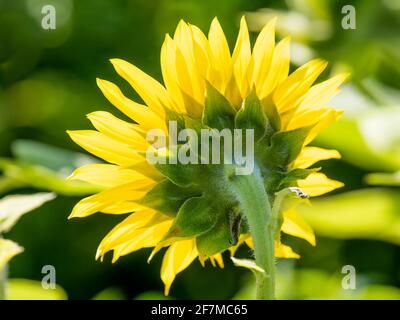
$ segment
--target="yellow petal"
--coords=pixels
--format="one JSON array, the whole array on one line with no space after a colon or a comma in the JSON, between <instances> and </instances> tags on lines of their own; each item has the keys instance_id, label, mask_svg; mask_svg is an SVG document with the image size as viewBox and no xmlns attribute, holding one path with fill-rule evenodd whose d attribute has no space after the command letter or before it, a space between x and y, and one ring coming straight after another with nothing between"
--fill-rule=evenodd
<instances>
[{"instance_id":1,"label":"yellow petal","mask_svg":"<svg viewBox=\"0 0 400 320\"><path fill-rule=\"evenodd\" d=\"M313 108L297 110L293 113L292 111L287 112L281 115L282 125L286 130L293 130L302 127L309 126L313 126L305 141L305 145L309 144L321 131L328 127L338 119L344 112L331 107L321 107L323 108L311 109Z\"/></svg>"},{"instance_id":2,"label":"yellow petal","mask_svg":"<svg viewBox=\"0 0 400 320\"><path fill-rule=\"evenodd\" d=\"M272 57L274 52L275 44L275 30L276 18L274 18L264 27L258 36L253 49L252 61L253 69L252 74L253 82L251 86L254 82L258 88L262 88L261 87L264 82L270 68ZM258 90L257 93L261 93Z\"/></svg>"},{"instance_id":3,"label":"yellow petal","mask_svg":"<svg viewBox=\"0 0 400 320\"><path fill-rule=\"evenodd\" d=\"M25 250L16 243L10 240L0 238L0 270L2 270L7 263L15 256L22 252Z\"/></svg>"},{"instance_id":4,"label":"yellow petal","mask_svg":"<svg viewBox=\"0 0 400 320\"><path fill-rule=\"evenodd\" d=\"M251 236L249 236L249 237L245 239L245 242L248 247L252 249L254 249L254 244Z\"/></svg>"},{"instance_id":5,"label":"yellow petal","mask_svg":"<svg viewBox=\"0 0 400 320\"><path fill-rule=\"evenodd\" d=\"M239 87L237 81L235 77L231 77L231 78L227 86L224 94L226 98L231 104L233 106L237 109L239 109L242 105L243 100L241 92L240 93Z\"/></svg>"},{"instance_id":6,"label":"yellow petal","mask_svg":"<svg viewBox=\"0 0 400 320\"><path fill-rule=\"evenodd\" d=\"M121 244L122 242L117 240L127 232L145 226L148 222L152 220L157 213L151 209L142 209L130 215L126 218L120 223L115 226L103 239L100 244L97 253L96 258L97 260L100 255L104 255L107 251L112 249L116 246Z\"/></svg>"},{"instance_id":7,"label":"yellow petal","mask_svg":"<svg viewBox=\"0 0 400 320\"><path fill-rule=\"evenodd\" d=\"M174 39L178 48L182 55L183 59L177 66L181 64L185 64L187 68L189 74L191 89L190 96L201 105L204 101L205 83L205 78L200 74L197 63L195 59L194 45L193 34L191 29L188 24L181 20L178 25L174 35Z\"/></svg>"},{"instance_id":8,"label":"yellow petal","mask_svg":"<svg viewBox=\"0 0 400 320\"><path fill-rule=\"evenodd\" d=\"M182 52L177 47L176 52L176 61L174 66L172 67L176 68L178 82L181 89L185 94L194 99L195 99L196 96L194 92L191 75L191 71L189 69Z\"/></svg>"},{"instance_id":9,"label":"yellow petal","mask_svg":"<svg viewBox=\"0 0 400 320\"><path fill-rule=\"evenodd\" d=\"M243 99L248 95L249 89L249 76L248 71L251 58L251 49L248 30L245 18L242 16L240 23L240 28L236 44L233 53L232 57L234 74L236 79L237 84L242 98Z\"/></svg>"},{"instance_id":10,"label":"yellow petal","mask_svg":"<svg viewBox=\"0 0 400 320\"><path fill-rule=\"evenodd\" d=\"M213 257L211 257L209 258L211 263L213 267L216 267L216 263ZM203 263L207 260L206 258L204 261L203 259Z\"/></svg>"},{"instance_id":11,"label":"yellow petal","mask_svg":"<svg viewBox=\"0 0 400 320\"><path fill-rule=\"evenodd\" d=\"M119 119L115 117L110 113L101 111L97 111L86 115L96 129L100 132L106 135L123 143L128 144L136 150L145 152L148 149L149 145L147 141L140 132L136 129L135 125Z\"/></svg>"},{"instance_id":12,"label":"yellow petal","mask_svg":"<svg viewBox=\"0 0 400 320\"><path fill-rule=\"evenodd\" d=\"M285 244L275 242L275 257L280 258L289 258L298 259L301 257L295 252L294 252L290 246L284 245Z\"/></svg>"},{"instance_id":13,"label":"yellow petal","mask_svg":"<svg viewBox=\"0 0 400 320\"><path fill-rule=\"evenodd\" d=\"M322 131L338 120L343 113L345 111L341 110L337 110L333 108L328 107L324 113L317 120L317 124L313 127L308 135L306 140L305 142L306 146L309 143Z\"/></svg>"},{"instance_id":14,"label":"yellow petal","mask_svg":"<svg viewBox=\"0 0 400 320\"><path fill-rule=\"evenodd\" d=\"M331 150L315 147L305 147L295 161L293 165L294 168L300 168L302 169L307 168L319 161L324 160L335 158L336 159L340 159L341 157L340 153L336 150Z\"/></svg>"},{"instance_id":15,"label":"yellow petal","mask_svg":"<svg viewBox=\"0 0 400 320\"><path fill-rule=\"evenodd\" d=\"M251 236L247 234L241 234L239 237L239 239L236 245L230 247L229 249L231 257L233 257L235 254L237 250L245 241L247 239Z\"/></svg>"},{"instance_id":16,"label":"yellow petal","mask_svg":"<svg viewBox=\"0 0 400 320\"><path fill-rule=\"evenodd\" d=\"M274 247L275 253L275 257L280 258L294 258L296 259L300 257L298 254L293 251L290 247L276 241L275 240ZM245 241L249 248L254 249L254 245L251 236L249 236Z\"/></svg>"},{"instance_id":17,"label":"yellow petal","mask_svg":"<svg viewBox=\"0 0 400 320\"><path fill-rule=\"evenodd\" d=\"M327 104L338 91L339 87L346 79L350 75L346 74L340 74L338 75L316 85L315 85L305 94L299 107L299 110L306 109L312 109L319 108Z\"/></svg>"},{"instance_id":18,"label":"yellow petal","mask_svg":"<svg viewBox=\"0 0 400 320\"><path fill-rule=\"evenodd\" d=\"M73 180L78 180L85 181L89 183L105 187L115 187L124 184L134 182L138 182L144 180L149 180L149 184L151 184L151 180L140 173L131 169L127 169L120 167L116 165L106 164L89 164L76 169L68 179Z\"/></svg>"},{"instance_id":19,"label":"yellow petal","mask_svg":"<svg viewBox=\"0 0 400 320\"><path fill-rule=\"evenodd\" d=\"M297 212L294 208L283 212L284 221L281 228L282 232L297 237L304 239L310 243L311 245L315 246L316 242L315 239L315 235L312 229Z\"/></svg>"},{"instance_id":20,"label":"yellow petal","mask_svg":"<svg viewBox=\"0 0 400 320\"><path fill-rule=\"evenodd\" d=\"M217 265L221 268L224 268L224 263L223 258L221 253L208 257L199 257L199 260L203 267L205 266L205 262L209 259L213 267L216 267Z\"/></svg>"},{"instance_id":21,"label":"yellow petal","mask_svg":"<svg viewBox=\"0 0 400 320\"><path fill-rule=\"evenodd\" d=\"M217 18L214 18L211 24L208 37L209 41L210 49L211 56L210 57L211 66L208 79L212 85L216 88L222 93L224 93L226 87L231 77L232 73L232 64L230 52L228 44L223 31L219 22Z\"/></svg>"},{"instance_id":22,"label":"yellow petal","mask_svg":"<svg viewBox=\"0 0 400 320\"><path fill-rule=\"evenodd\" d=\"M153 166L148 163L146 159L144 159L144 160L133 165L129 167L129 168L134 170L147 177L154 181L160 181L166 178Z\"/></svg>"},{"instance_id":23,"label":"yellow petal","mask_svg":"<svg viewBox=\"0 0 400 320\"><path fill-rule=\"evenodd\" d=\"M209 259L215 263L216 262L220 268L224 268L224 263L223 259L222 254L218 253L220 254L216 254L210 257L211 258Z\"/></svg>"},{"instance_id":24,"label":"yellow petal","mask_svg":"<svg viewBox=\"0 0 400 320\"><path fill-rule=\"evenodd\" d=\"M80 217L85 217L100 211L110 206L115 203L118 203L122 201L134 201L139 199L143 197L149 189L148 184L148 179L147 181L130 183L106 190L92 196L87 197L78 202L73 209L71 214L69 218Z\"/></svg>"},{"instance_id":25,"label":"yellow petal","mask_svg":"<svg viewBox=\"0 0 400 320\"><path fill-rule=\"evenodd\" d=\"M173 109L173 104L167 91L160 83L150 76L145 73L135 66L121 59L112 59L110 60L118 74L128 82L135 90L152 111L162 118L164 118L165 112L165 108Z\"/></svg>"},{"instance_id":26,"label":"yellow petal","mask_svg":"<svg viewBox=\"0 0 400 320\"><path fill-rule=\"evenodd\" d=\"M129 233L130 234L123 236L127 239L129 235L130 240L114 248L113 263L117 261L119 257L127 255L143 248L148 248L156 246L170 228L172 224L172 220L165 220L160 223L156 223L150 226L141 228Z\"/></svg>"},{"instance_id":27,"label":"yellow petal","mask_svg":"<svg viewBox=\"0 0 400 320\"><path fill-rule=\"evenodd\" d=\"M189 266L198 255L195 239L191 239L187 240L176 242L169 247L164 256L161 269L161 278L165 286L165 295L168 295L171 286L177 274L179 273Z\"/></svg>"},{"instance_id":28,"label":"yellow petal","mask_svg":"<svg viewBox=\"0 0 400 320\"><path fill-rule=\"evenodd\" d=\"M294 110L293 109L283 113L281 116L282 127L285 130L292 130L303 127L315 125L321 118L325 116L328 111L328 108L320 108L316 109L303 109L302 111Z\"/></svg>"},{"instance_id":29,"label":"yellow petal","mask_svg":"<svg viewBox=\"0 0 400 320\"><path fill-rule=\"evenodd\" d=\"M193 57L193 44L190 30L187 24L182 20L178 24L174 36L174 41L176 45L177 49L177 58L176 65L174 66L177 70L178 78L182 75L181 87L185 89L185 92L194 98L196 96L195 89L195 85L192 81L192 72L194 72ZM184 74L186 78L183 78ZM180 70L177 68L181 68Z\"/></svg>"},{"instance_id":30,"label":"yellow petal","mask_svg":"<svg viewBox=\"0 0 400 320\"><path fill-rule=\"evenodd\" d=\"M280 84L274 93L273 99L280 113L287 111L288 109L297 107L301 97L305 94L314 82L326 67L328 63L320 59L316 59L307 63L300 67L295 71L285 80Z\"/></svg>"},{"instance_id":31,"label":"yellow petal","mask_svg":"<svg viewBox=\"0 0 400 320\"><path fill-rule=\"evenodd\" d=\"M120 215L118 214L123 214L135 212L141 210L145 208L144 206L134 202L128 201L120 201L122 202L115 203L101 210L102 213Z\"/></svg>"},{"instance_id":32,"label":"yellow petal","mask_svg":"<svg viewBox=\"0 0 400 320\"><path fill-rule=\"evenodd\" d=\"M175 44L171 37L167 34L161 49L161 55L160 55L162 75L163 75L164 83L167 89L171 96L174 100L177 107L176 111L184 113L187 112L184 103L181 91L179 85L179 75L177 74L176 61L176 53L177 49Z\"/></svg>"},{"instance_id":33,"label":"yellow petal","mask_svg":"<svg viewBox=\"0 0 400 320\"><path fill-rule=\"evenodd\" d=\"M337 188L343 187L345 185L341 182L337 181L327 178L324 174L320 173L311 173L306 179L298 180L297 183L299 188L305 193L311 196L318 196L329 192Z\"/></svg>"},{"instance_id":34,"label":"yellow petal","mask_svg":"<svg viewBox=\"0 0 400 320\"><path fill-rule=\"evenodd\" d=\"M209 44L207 38L204 34L198 27L193 25L189 25L192 33L193 41L193 47L195 60L198 67L199 72L205 79L209 68L210 60L209 58L211 54Z\"/></svg>"},{"instance_id":35,"label":"yellow petal","mask_svg":"<svg viewBox=\"0 0 400 320\"><path fill-rule=\"evenodd\" d=\"M116 107L122 112L135 121L140 124L143 129L147 131L153 128L159 128L166 131L166 125L163 117L158 115L149 108L147 106L139 104L125 97L121 91L116 85L111 82L101 79L97 79L97 84L100 89L106 98Z\"/></svg>"},{"instance_id":36,"label":"yellow petal","mask_svg":"<svg viewBox=\"0 0 400 320\"><path fill-rule=\"evenodd\" d=\"M202 114L204 98L204 84L205 86L204 76L201 77L198 73L198 71L193 59L185 57L180 48L178 48L174 40L167 36L165 45L165 51L169 50L169 56L163 58L163 69L169 70L169 76L171 78L170 82L175 82L171 85L173 92L178 92L187 114L195 118L200 118ZM168 71L164 71L166 75L168 75ZM200 85L202 88L198 89ZM165 56L168 53L164 53Z\"/></svg>"},{"instance_id":37,"label":"yellow petal","mask_svg":"<svg viewBox=\"0 0 400 320\"><path fill-rule=\"evenodd\" d=\"M162 222L166 221L165 216L151 209L142 209L134 213L133 213L112 229L101 242L98 249L97 256L103 255L107 252L114 249L118 246L127 242L133 239L132 234L137 230L143 228L148 228Z\"/></svg>"},{"instance_id":38,"label":"yellow petal","mask_svg":"<svg viewBox=\"0 0 400 320\"><path fill-rule=\"evenodd\" d=\"M72 140L86 150L96 156L105 160L105 161L123 166L130 166L143 160L142 156L138 154L135 150L128 145L113 139L102 133L91 130L76 130L74 131L67 131Z\"/></svg>"},{"instance_id":39,"label":"yellow petal","mask_svg":"<svg viewBox=\"0 0 400 320\"><path fill-rule=\"evenodd\" d=\"M260 88L257 92L261 100L266 97L280 84L287 78L289 70L290 62L290 38L286 37L278 43L274 51L271 64L269 70L268 74L263 83L258 86Z\"/></svg>"}]
</instances>

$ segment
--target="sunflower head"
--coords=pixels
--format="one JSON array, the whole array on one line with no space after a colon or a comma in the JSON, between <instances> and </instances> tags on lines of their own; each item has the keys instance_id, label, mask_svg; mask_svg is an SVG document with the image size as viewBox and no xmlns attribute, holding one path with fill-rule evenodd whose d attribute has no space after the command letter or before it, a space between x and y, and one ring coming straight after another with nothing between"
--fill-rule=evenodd
<instances>
[{"instance_id":1,"label":"sunflower head","mask_svg":"<svg viewBox=\"0 0 400 320\"><path fill-rule=\"evenodd\" d=\"M71 217L84 217L98 212L129 215L106 236L99 246L97 256L102 258L109 251L113 251L113 260L143 248L155 247L150 257L167 246L161 269L161 277L166 286L167 294L176 275L199 257L201 264L208 260L223 267L222 252L229 249L233 255L238 246L244 242L252 248L252 241L240 201L231 186L232 181L243 166L243 159L230 152L228 146L238 147L252 154L251 172L256 172L270 201L276 203L280 201L280 192L288 188L301 197L315 196L328 192L343 184L329 179L316 168L308 168L320 160L340 157L337 151L308 146L318 133L337 119L342 112L326 105L345 79L346 75L339 75L318 84L313 84L328 64L320 59L312 60L289 74L290 58L289 46L290 41L287 37L276 44L274 34L275 20L270 21L262 30L252 48L246 23L242 17L239 33L232 55L218 20L213 20L207 38L197 26L180 21L173 37L167 35L161 50L161 66L164 86L130 63L119 59L111 59L116 72L129 83L142 99L143 103L131 101L112 82L97 79L98 86L108 100L132 121L121 120L106 112L95 112L87 115L96 130L68 131L75 143L107 162L83 166L72 174L71 179L83 180L103 187L104 191L81 200L74 208ZM314 245L316 240L311 229L292 207L285 206L277 209L281 212L275 244L275 257L298 258L297 254L280 242L280 232L303 238ZM209 132L208 141L219 134L228 148L202 149L204 142L198 141L205 129ZM160 161L149 162L149 152ZM218 151L217 159L226 161L213 161L213 151ZM154 130L162 133L159 137L156 144ZM251 134L249 140L243 132Z\"/></svg>"}]
</instances>

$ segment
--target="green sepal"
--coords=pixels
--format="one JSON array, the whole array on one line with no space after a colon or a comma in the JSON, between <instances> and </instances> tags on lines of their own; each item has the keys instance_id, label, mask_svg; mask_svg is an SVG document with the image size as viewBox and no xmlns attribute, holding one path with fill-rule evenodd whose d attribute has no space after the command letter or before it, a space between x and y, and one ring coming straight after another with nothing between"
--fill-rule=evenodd
<instances>
[{"instance_id":1,"label":"green sepal","mask_svg":"<svg viewBox=\"0 0 400 320\"><path fill-rule=\"evenodd\" d=\"M227 250L231 245L231 233L228 214L221 214L218 219L215 225L209 230L205 233L196 238L196 242L198 251L200 256L204 256L209 257L220 252Z\"/></svg>"},{"instance_id":2,"label":"green sepal","mask_svg":"<svg viewBox=\"0 0 400 320\"><path fill-rule=\"evenodd\" d=\"M266 168L262 168L262 171L264 186L267 191L269 195L273 195L275 192L279 191L279 186L281 183L282 179L284 179L286 172L283 170L270 170Z\"/></svg>"},{"instance_id":3,"label":"green sepal","mask_svg":"<svg viewBox=\"0 0 400 320\"><path fill-rule=\"evenodd\" d=\"M271 139L271 146L266 149L265 159L267 167L274 168L284 168L294 161L300 153L303 147L305 140L313 126L308 126L288 131L284 131L278 132L273 135Z\"/></svg>"},{"instance_id":4,"label":"green sepal","mask_svg":"<svg viewBox=\"0 0 400 320\"><path fill-rule=\"evenodd\" d=\"M227 99L215 88L208 82L205 83L207 87L206 92L205 104L202 119L203 124L209 127L220 130L227 128L231 130L234 126L235 109L231 105Z\"/></svg>"},{"instance_id":5,"label":"green sepal","mask_svg":"<svg viewBox=\"0 0 400 320\"><path fill-rule=\"evenodd\" d=\"M312 173L314 173L320 170L320 168L312 168L308 169L294 169L285 174L284 178L280 181L279 189L282 189L288 187L296 186L297 184L296 185L297 180L305 179L306 178Z\"/></svg>"},{"instance_id":6,"label":"green sepal","mask_svg":"<svg viewBox=\"0 0 400 320\"><path fill-rule=\"evenodd\" d=\"M166 125L168 129L170 121L176 121L177 123L177 132L179 132L184 129L185 129L185 124L184 117L180 114L176 112L169 109L167 109L165 110L166 116Z\"/></svg>"},{"instance_id":7,"label":"green sepal","mask_svg":"<svg viewBox=\"0 0 400 320\"><path fill-rule=\"evenodd\" d=\"M203 177L207 176L207 166L200 164L181 164L177 158L176 163L168 163L171 159L171 157L167 157L167 164L156 164L155 166L158 171L178 186L185 188L185 187L194 186L201 176Z\"/></svg>"},{"instance_id":8,"label":"green sepal","mask_svg":"<svg viewBox=\"0 0 400 320\"><path fill-rule=\"evenodd\" d=\"M176 184L182 187L187 187L195 184L200 181L205 177L207 170L207 166L201 164L201 160L200 156L201 148L200 141L198 141L197 145L193 145L189 137L189 141L183 142L179 145L170 147L167 155L165 164L156 164L155 166L160 173L168 178ZM197 134L198 140L200 136L200 130L204 127L200 121L184 116L183 118L185 129L193 129ZM191 163L183 164L179 159L178 154L184 148L194 153L196 161L195 163Z\"/></svg>"},{"instance_id":9,"label":"green sepal","mask_svg":"<svg viewBox=\"0 0 400 320\"><path fill-rule=\"evenodd\" d=\"M269 122L274 132L277 132L281 130L281 118L276 106L271 97L272 96L269 96L261 100L261 103L263 107L265 115L266 115Z\"/></svg>"},{"instance_id":10,"label":"green sepal","mask_svg":"<svg viewBox=\"0 0 400 320\"><path fill-rule=\"evenodd\" d=\"M235 128L246 130L247 129L253 129L255 141L260 140L267 132L272 130L268 120L264 113L262 104L261 103L257 96L255 89L253 89L249 95L248 95L239 111L237 113L235 119Z\"/></svg>"},{"instance_id":11,"label":"green sepal","mask_svg":"<svg viewBox=\"0 0 400 320\"><path fill-rule=\"evenodd\" d=\"M296 186L296 181L299 179L304 179L310 174L319 170L319 168L315 168L311 169L294 169L290 171L282 170L263 170L264 185L269 194L272 195L277 192L286 187L292 186Z\"/></svg>"},{"instance_id":12,"label":"green sepal","mask_svg":"<svg viewBox=\"0 0 400 320\"><path fill-rule=\"evenodd\" d=\"M203 109L203 105L198 102L192 97L185 92L181 90L181 92L183 100L185 107L188 112L189 115L194 117L197 118L200 116Z\"/></svg>"},{"instance_id":13,"label":"green sepal","mask_svg":"<svg viewBox=\"0 0 400 320\"><path fill-rule=\"evenodd\" d=\"M197 119L194 119L188 116L183 116L185 123L185 128L193 129L194 130L200 135L201 131L201 129L210 129L209 127L203 124L201 120Z\"/></svg>"},{"instance_id":14,"label":"green sepal","mask_svg":"<svg viewBox=\"0 0 400 320\"><path fill-rule=\"evenodd\" d=\"M187 199L196 196L200 196L202 193L192 188L183 188L176 185L172 182L167 179L159 183L148 192L138 203L151 208L172 217L176 216L179 209Z\"/></svg>"},{"instance_id":15,"label":"green sepal","mask_svg":"<svg viewBox=\"0 0 400 320\"><path fill-rule=\"evenodd\" d=\"M183 237L183 238L197 236L202 234L209 230L216 222L216 217L217 213L210 203L210 200L202 196L200 197L194 197L187 200L185 202L181 207L175 219L173 224L165 236L163 241L167 240L168 238Z\"/></svg>"}]
</instances>

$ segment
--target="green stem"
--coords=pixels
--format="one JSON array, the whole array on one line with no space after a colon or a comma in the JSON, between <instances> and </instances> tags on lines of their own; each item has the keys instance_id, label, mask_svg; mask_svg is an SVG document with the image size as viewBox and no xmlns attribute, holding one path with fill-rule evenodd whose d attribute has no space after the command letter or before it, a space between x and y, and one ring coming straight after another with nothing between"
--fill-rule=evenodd
<instances>
[{"instance_id":1,"label":"green stem","mask_svg":"<svg viewBox=\"0 0 400 320\"><path fill-rule=\"evenodd\" d=\"M7 291L6 285L7 287L8 273L8 265L6 264L1 268L0 269L0 301L5 300L6 300L7 296ZM2 239L2 234L0 231L0 239Z\"/></svg>"},{"instance_id":2,"label":"green stem","mask_svg":"<svg viewBox=\"0 0 400 320\"><path fill-rule=\"evenodd\" d=\"M232 186L241 205L241 209L247 220L254 245L254 252L257 265L265 271L264 273L256 273L256 286L257 288L256 299L275 299L275 271L274 248L274 238L271 215L271 208L259 169L256 167L251 175L236 175L231 177Z\"/></svg>"},{"instance_id":3,"label":"green stem","mask_svg":"<svg viewBox=\"0 0 400 320\"><path fill-rule=\"evenodd\" d=\"M2 300L6 300L7 296L6 293L6 289L8 274L8 268L6 264L0 271L0 301Z\"/></svg>"}]
</instances>

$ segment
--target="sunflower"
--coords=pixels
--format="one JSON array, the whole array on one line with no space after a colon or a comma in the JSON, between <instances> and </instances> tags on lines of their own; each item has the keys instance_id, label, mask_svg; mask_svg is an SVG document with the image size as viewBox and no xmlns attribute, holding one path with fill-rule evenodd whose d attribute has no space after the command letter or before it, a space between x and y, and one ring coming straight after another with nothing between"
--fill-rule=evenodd
<instances>
[{"instance_id":1,"label":"sunflower","mask_svg":"<svg viewBox=\"0 0 400 320\"><path fill-rule=\"evenodd\" d=\"M173 36L166 35L161 51L161 67L164 85L125 60L111 59L116 72L129 83L144 102L136 102L126 97L116 85L106 80L97 79L97 83L106 99L133 121L124 121L107 112L93 112L87 116L96 130L67 131L73 141L89 152L107 162L86 165L75 170L69 179L81 180L103 187L103 191L83 199L74 207L70 217L86 217L97 212L117 215L130 214L108 234L99 245L96 258L102 259L108 251L113 251L113 262L126 255L143 248L154 248L149 260L158 252L166 248L161 267L161 276L167 295L175 277L197 258L204 265L208 260L214 265L224 266L222 253L228 249L234 255L238 246L244 243L255 249L256 262L265 272L269 262L272 269L271 258L267 264L257 261L257 246L261 251L263 242L254 238L272 231L272 258L299 258L298 254L280 241L280 232L302 238L315 246L315 237L312 230L296 211L295 206L281 205L283 190L293 190L302 197L317 196L342 186L340 182L329 179L312 165L321 160L341 157L337 151L308 146L318 133L338 119L342 112L326 105L345 80L346 75L338 75L318 84L313 84L328 64L320 59L311 60L290 74L289 37L275 43L275 19L270 21L259 34L252 50L245 18L241 19L238 37L232 55L219 22L216 17L211 24L208 37L196 26L180 21ZM150 164L146 159L146 152L151 146L147 138L150 129L161 129L167 136L169 121L176 121L180 129L189 128L204 128L221 129L228 128L253 129L255 136L255 172L249 177L233 178L231 165L218 165ZM262 218L252 222L251 213L259 210ZM265 228L264 222L275 228Z\"/></svg>"}]
</instances>

